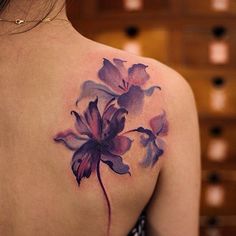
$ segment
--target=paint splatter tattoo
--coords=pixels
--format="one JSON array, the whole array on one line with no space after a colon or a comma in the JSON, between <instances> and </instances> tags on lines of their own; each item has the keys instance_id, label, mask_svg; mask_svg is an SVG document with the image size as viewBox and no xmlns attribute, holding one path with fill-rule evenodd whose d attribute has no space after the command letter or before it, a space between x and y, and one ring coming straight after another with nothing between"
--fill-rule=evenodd
<instances>
[{"instance_id":1,"label":"paint splatter tattoo","mask_svg":"<svg viewBox=\"0 0 236 236\"><path fill-rule=\"evenodd\" d=\"M127 174L131 176L132 173L128 164L123 161L123 155L127 152L132 149L132 140L127 136L131 133L135 132L140 134L139 137L140 146L145 149L145 154L142 160L139 164L141 168L152 168L157 162L159 158L164 152L164 142L162 137L168 134L168 124L165 111L159 114L154 117L150 117L150 121L147 127L134 127L133 129L125 131L125 124L130 115L135 115L142 111L144 104L144 100L145 96L151 96L155 92L162 91L158 85L145 89L143 87L150 77L146 70L148 66L140 63L134 64L128 69L125 68L126 61L118 59L113 59L113 63L107 59L103 59L103 67L99 70L98 75L100 82L97 83L89 80L84 82L81 87L81 93L79 97L76 101L76 107L80 106L80 101L86 98L90 101L82 115L75 110L71 111L75 121L75 131L71 129L57 134L54 139L57 142L62 143L73 152L71 163L71 169L77 180L78 186L83 178L89 178L92 173L96 173L98 181L100 185L106 201L108 210L108 236L109 234L111 219L111 204L106 190L101 178L100 169L101 164L107 165L112 171L120 175Z\"/></svg>"}]
</instances>

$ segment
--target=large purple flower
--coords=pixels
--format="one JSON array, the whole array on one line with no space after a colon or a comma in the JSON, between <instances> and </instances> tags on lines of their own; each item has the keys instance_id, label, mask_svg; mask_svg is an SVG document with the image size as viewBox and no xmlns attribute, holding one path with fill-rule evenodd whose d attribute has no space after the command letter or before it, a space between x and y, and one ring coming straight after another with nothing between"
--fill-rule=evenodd
<instances>
[{"instance_id":1,"label":"large purple flower","mask_svg":"<svg viewBox=\"0 0 236 236\"><path fill-rule=\"evenodd\" d=\"M79 186L82 178L89 178L92 172L96 172L100 184L108 207L108 234L111 220L111 205L100 175L100 164L101 162L109 166L111 170L118 174L130 174L128 165L123 163L121 155L125 154L130 149L132 141L124 135L120 134L123 131L125 123L125 115L127 114L127 110L123 108L116 108L112 100L107 103L102 115L100 113L97 106L98 98L96 100L90 102L86 111L81 115L74 111L70 112L76 117L75 127L77 132L76 133L71 130L57 134L54 140L57 142L61 142L65 144L67 148L68 148L74 152L71 163L72 170L77 180Z\"/></svg>"},{"instance_id":2,"label":"large purple flower","mask_svg":"<svg viewBox=\"0 0 236 236\"><path fill-rule=\"evenodd\" d=\"M72 170L77 180L78 184L80 184L81 179L85 177L89 178L92 172L96 172L100 162L107 164L113 171L119 174L124 174L129 173L129 166L123 163L121 155L125 154L131 148L131 141L128 137L118 134L124 129L125 121L125 114L128 112L123 108L116 108L112 102L109 102L105 108L102 116L100 113L97 106L98 98L94 101L90 102L88 107L83 116L74 111L71 112L76 118L75 126L77 133L70 131L60 133L55 137L55 141L64 143L69 149L75 151L71 161Z\"/></svg>"},{"instance_id":3,"label":"large purple flower","mask_svg":"<svg viewBox=\"0 0 236 236\"><path fill-rule=\"evenodd\" d=\"M142 134L140 142L142 146L146 148L146 153L143 159L140 164L144 167L154 166L154 165L158 160L160 156L164 153L164 142L161 137L167 135L168 131L168 123L166 118L166 114L163 110L163 113L157 116L153 117L150 121L150 123L151 129L146 129L142 127L128 131L129 132L137 131L138 132Z\"/></svg>"},{"instance_id":4,"label":"large purple flower","mask_svg":"<svg viewBox=\"0 0 236 236\"><path fill-rule=\"evenodd\" d=\"M109 100L113 98L117 99L117 102L120 107L123 107L132 113L138 113L142 109L144 100L144 96L151 96L156 88L160 89L160 86L153 86L147 89L146 90L142 88L149 79L150 77L146 71L147 65L139 63L138 64L134 64L127 70L124 66L125 61L118 59L114 59L112 64L108 59L104 59L103 63L103 67L99 70L98 75L101 81L103 81L105 85L96 83L90 80L83 83L81 90L82 92L80 97L78 98L77 103L85 97L91 97L98 96L104 99Z\"/></svg>"}]
</instances>

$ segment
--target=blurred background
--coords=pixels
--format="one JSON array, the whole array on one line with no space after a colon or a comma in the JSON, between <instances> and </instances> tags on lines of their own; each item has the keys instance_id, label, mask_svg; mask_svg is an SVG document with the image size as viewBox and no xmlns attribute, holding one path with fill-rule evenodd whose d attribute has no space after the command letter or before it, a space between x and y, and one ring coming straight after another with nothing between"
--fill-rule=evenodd
<instances>
[{"instance_id":1,"label":"blurred background","mask_svg":"<svg viewBox=\"0 0 236 236\"><path fill-rule=\"evenodd\" d=\"M195 94L199 114L202 151L202 181L200 229L201 236L236 236L236 230L236 121L236 0L112 0L79 0L74 2L68 10L68 15L75 28L85 36L95 41L134 53L138 55L155 58L175 69L187 79Z\"/></svg>"}]
</instances>

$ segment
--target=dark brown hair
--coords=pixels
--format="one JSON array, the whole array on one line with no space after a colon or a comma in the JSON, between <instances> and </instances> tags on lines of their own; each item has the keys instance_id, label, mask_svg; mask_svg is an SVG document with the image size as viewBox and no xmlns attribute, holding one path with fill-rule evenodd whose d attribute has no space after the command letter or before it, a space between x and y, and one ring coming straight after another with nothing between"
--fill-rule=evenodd
<instances>
[{"instance_id":1,"label":"dark brown hair","mask_svg":"<svg viewBox=\"0 0 236 236\"><path fill-rule=\"evenodd\" d=\"M8 4L9 4L10 0L0 0L0 13L5 9Z\"/></svg>"}]
</instances>

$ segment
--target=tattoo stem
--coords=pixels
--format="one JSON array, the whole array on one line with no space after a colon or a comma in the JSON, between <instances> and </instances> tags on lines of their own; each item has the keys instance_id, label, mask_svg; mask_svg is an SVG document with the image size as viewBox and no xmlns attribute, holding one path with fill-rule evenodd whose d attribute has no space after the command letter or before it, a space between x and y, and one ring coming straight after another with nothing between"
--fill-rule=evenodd
<instances>
[{"instance_id":1,"label":"tattoo stem","mask_svg":"<svg viewBox=\"0 0 236 236\"><path fill-rule=\"evenodd\" d=\"M108 236L110 235L110 231L111 217L111 207L109 199L107 194L105 188L101 179L100 170L100 160L97 165L97 174L98 180L102 189L104 196L105 197L108 209L108 223L107 234Z\"/></svg>"}]
</instances>

